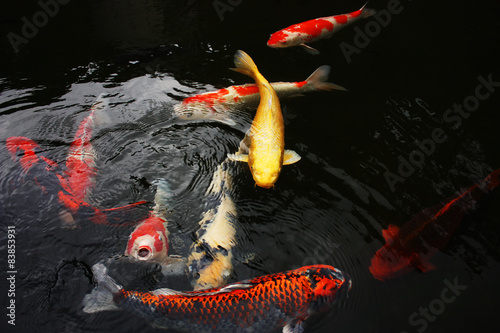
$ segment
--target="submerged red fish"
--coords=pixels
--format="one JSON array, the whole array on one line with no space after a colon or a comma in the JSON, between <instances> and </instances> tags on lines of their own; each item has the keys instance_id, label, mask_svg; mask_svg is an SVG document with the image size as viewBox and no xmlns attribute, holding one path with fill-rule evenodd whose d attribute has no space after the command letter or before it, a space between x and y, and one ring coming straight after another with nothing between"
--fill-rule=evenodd
<instances>
[{"instance_id":1,"label":"submerged red fish","mask_svg":"<svg viewBox=\"0 0 500 333\"><path fill-rule=\"evenodd\" d=\"M304 43L313 42L323 39L329 38L339 30L348 25L353 23L362 18L366 18L374 14L374 10L365 8L366 4L358 10L351 13L319 18L292 25L286 28L273 33L267 43L268 46L274 48L284 48L296 46L301 46L307 51L312 54L318 54L320 52Z\"/></svg>"},{"instance_id":2,"label":"submerged red fish","mask_svg":"<svg viewBox=\"0 0 500 333\"><path fill-rule=\"evenodd\" d=\"M31 171L35 166L42 167L46 173L54 173L58 180L58 199L68 210L60 215L67 225L74 223L73 216L84 210L91 213L90 219L96 223L108 223L114 220L121 221L123 216L136 206L147 202L142 201L129 205L108 209L99 209L88 203L88 197L95 184L97 171L95 167L95 153L90 141L97 111L103 108L104 102L101 95L91 108L90 113L80 124L74 139L70 145L65 171L61 171L57 162L51 160L41 154L42 151L37 143L30 139L23 137L11 137L7 139L6 146L14 161L21 151L19 162L25 174ZM45 192L47 188L56 185L47 183L54 180L44 174L34 175L35 181Z\"/></svg>"},{"instance_id":3,"label":"submerged red fish","mask_svg":"<svg viewBox=\"0 0 500 333\"><path fill-rule=\"evenodd\" d=\"M98 287L84 298L84 312L91 313L102 311L123 309L143 318L156 327L174 329L186 332L272 332L281 328L288 333L301 332L305 320L314 313L326 310L338 299L346 295L351 286L351 281L348 276L332 266L322 265L307 266L286 272L267 275L231 284L222 288L188 292L180 292L168 289L160 289L149 292L129 291L125 290L110 278L104 265L95 264L93 270L98 282Z\"/></svg>"},{"instance_id":4,"label":"submerged red fish","mask_svg":"<svg viewBox=\"0 0 500 333\"><path fill-rule=\"evenodd\" d=\"M492 173L480 184L476 184L460 195L441 207L427 210L418 214L401 227L390 225L387 229L382 231L386 244L376 252L371 261L370 271L374 277L380 280L384 280L395 277L415 269L425 271L435 268L427 261L440 249L444 248L448 243L452 235L458 227L464 214L472 209L479 198L488 191L498 186L500 182L500 168Z\"/></svg>"}]
</instances>

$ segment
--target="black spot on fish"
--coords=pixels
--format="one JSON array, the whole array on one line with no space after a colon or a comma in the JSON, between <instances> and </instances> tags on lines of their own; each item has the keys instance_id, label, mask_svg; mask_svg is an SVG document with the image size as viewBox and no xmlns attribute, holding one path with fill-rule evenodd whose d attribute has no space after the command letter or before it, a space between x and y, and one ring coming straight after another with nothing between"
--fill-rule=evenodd
<instances>
[{"instance_id":1,"label":"black spot on fish","mask_svg":"<svg viewBox=\"0 0 500 333\"><path fill-rule=\"evenodd\" d=\"M223 247L219 245L218 248L218 252L225 256L228 256L228 250Z\"/></svg>"}]
</instances>

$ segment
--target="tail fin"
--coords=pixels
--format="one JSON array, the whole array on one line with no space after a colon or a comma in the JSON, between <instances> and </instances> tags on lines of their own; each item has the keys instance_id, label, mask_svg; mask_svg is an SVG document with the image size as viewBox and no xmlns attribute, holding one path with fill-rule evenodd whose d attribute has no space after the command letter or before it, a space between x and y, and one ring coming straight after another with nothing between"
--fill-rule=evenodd
<instances>
[{"instance_id":1,"label":"tail fin","mask_svg":"<svg viewBox=\"0 0 500 333\"><path fill-rule=\"evenodd\" d=\"M376 12L376 10L368 8L366 8L366 5L369 3L367 2L360 8L361 14L361 18L367 18L375 14Z\"/></svg>"},{"instance_id":2,"label":"tail fin","mask_svg":"<svg viewBox=\"0 0 500 333\"><path fill-rule=\"evenodd\" d=\"M237 68L233 69L233 70L254 78L255 78L255 74L259 72L256 65L252 59L248 54L241 50L238 50L235 55L234 57L234 61L235 65Z\"/></svg>"},{"instance_id":3,"label":"tail fin","mask_svg":"<svg viewBox=\"0 0 500 333\"><path fill-rule=\"evenodd\" d=\"M113 297L114 293L118 292L122 287L117 284L107 273L107 268L103 264L99 263L93 266L92 269L98 285L91 293L86 295L83 300L83 311L87 313L93 313L103 311L110 311L120 309L114 304Z\"/></svg>"},{"instance_id":4,"label":"tail fin","mask_svg":"<svg viewBox=\"0 0 500 333\"><path fill-rule=\"evenodd\" d=\"M330 71L330 66L324 64L314 71L305 81L312 86L316 90L325 90L327 91L336 90L349 91L343 87L326 81L328 78Z\"/></svg>"}]
</instances>

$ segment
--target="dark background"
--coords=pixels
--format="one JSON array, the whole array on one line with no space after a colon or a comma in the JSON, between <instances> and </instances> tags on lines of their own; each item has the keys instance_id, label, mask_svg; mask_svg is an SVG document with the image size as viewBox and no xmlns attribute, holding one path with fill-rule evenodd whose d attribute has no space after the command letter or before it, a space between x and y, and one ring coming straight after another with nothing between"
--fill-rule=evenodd
<instances>
[{"instance_id":1,"label":"dark background","mask_svg":"<svg viewBox=\"0 0 500 333\"><path fill-rule=\"evenodd\" d=\"M17 226L16 328L10 327L4 314L0 325L13 332L156 332L142 320L121 312L86 315L81 310L81 300L93 287L89 268L95 263L123 252L131 228L96 226L84 219L76 230L61 229L58 214L61 208L53 194L43 194L33 182L21 180L20 166L11 160L3 145L9 136L25 136L36 140L51 158L63 164L75 131L99 92L111 94L110 123L98 132L93 143L98 153L98 181L93 199L95 204L112 207L154 197L154 179L164 178L171 182L174 193L171 238L174 253L186 254L204 206L203 196L215 166L230 152L234 152L243 135L240 130L216 123L172 124L172 104L190 95L249 81L245 76L229 71L235 51L241 48L251 55L268 81L301 81L321 65L331 65L330 81L348 88L349 92L317 92L283 102L287 147L302 155L300 163L285 167L274 190L255 189L245 166L240 166L237 184L240 223L234 281L320 262L332 265L348 273L354 279L350 297L324 316L310 320L307 332L466 332L490 329L499 307L499 191L493 191L466 214L449 244L431 259L437 269L426 273L415 271L385 282L376 281L367 270L372 256L384 243L380 232L390 224L402 225L423 209L445 203L499 167L499 91L493 92L457 129L443 119L446 110L474 95L480 76L500 82L499 50L500 6L497 1L401 1L402 10L348 62L339 45L344 42L356 47L357 26L362 32L373 17L338 32L333 38L311 44L322 53L313 57L299 48L275 50L265 46L270 33L312 18L350 12L364 5L359 1L243 1L219 17L212 1L71 1L59 7L58 12L15 52L7 37L10 31L22 36L23 16L30 22L41 8L37 1L3 2L0 8L0 209L2 229L0 240L0 270L6 274L6 226ZM411 175L391 188L383 175L389 171L397 174L400 161L418 148L416 143L430 138L434 128L441 128L447 136ZM437 316L424 324L410 325L409 316L439 299L447 281L456 280L467 288ZM8 301L6 279L1 277L0 292L4 309ZM369 6L379 10L387 8L387 1L372 1ZM140 265L128 279L148 276ZM247 263L244 257L255 253L255 259ZM144 277L146 287L154 286Z\"/></svg>"}]
</instances>

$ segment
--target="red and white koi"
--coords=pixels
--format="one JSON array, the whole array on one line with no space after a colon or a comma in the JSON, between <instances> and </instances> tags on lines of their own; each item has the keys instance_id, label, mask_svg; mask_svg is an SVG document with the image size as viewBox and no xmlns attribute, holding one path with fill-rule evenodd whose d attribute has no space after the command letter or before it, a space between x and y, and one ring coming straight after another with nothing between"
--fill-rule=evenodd
<instances>
[{"instance_id":1,"label":"red and white koi","mask_svg":"<svg viewBox=\"0 0 500 333\"><path fill-rule=\"evenodd\" d=\"M274 48L285 48L297 46L300 46L313 55L319 54L319 51L305 44L332 37L332 35L341 29L357 21L362 18L366 18L371 16L376 12L371 9L366 9L366 4L358 10L350 13L319 18L292 25L276 32L271 35L267 43L268 46Z\"/></svg>"},{"instance_id":2,"label":"red and white koi","mask_svg":"<svg viewBox=\"0 0 500 333\"><path fill-rule=\"evenodd\" d=\"M382 231L386 244L376 252L372 259L369 269L371 273L376 279L384 280L398 276L414 269L418 269L425 272L435 267L428 261L439 251L447 245L451 237L460 224L464 214L472 209L479 198L500 184L500 168L489 175L482 183L474 185L457 197L451 200L443 206L440 206L426 210L416 215L401 227L390 225L387 229Z\"/></svg>"},{"instance_id":3,"label":"red and white koi","mask_svg":"<svg viewBox=\"0 0 500 333\"><path fill-rule=\"evenodd\" d=\"M168 256L168 232L166 228L166 221L165 219L152 215L141 222L130 235L125 254L133 257L139 260L149 260L157 262L163 262Z\"/></svg>"},{"instance_id":4,"label":"red and white koi","mask_svg":"<svg viewBox=\"0 0 500 333\"><path fill-rule=\"evenodd\" d=\"M186 259L176 255L169 255L169 235L168 226L169 222L166 217L168 211L171 206L171 201L172 193L166 180L160 179L152 183L156 185L155 206L151 211L150 216L139 223L129 237L128 243L125 251L125 255L140 261L149 261L161 264L163 275L179 275L186 276L187 267L186 264Z\"/></svg>"},{"instance_id":5,"label":"red and white koi","mask_svg":"<svg viewBox=\"0 0 500 333\"><path fill-rule=\"evenodd\" d=\"M106 103L101 94L91 108L90 113L80 124L74 139L70 145L65 171L60 171L58 163L51 160L42 155L40 147L33 140L23 137L11 137L7 139L6 146L14 161L21 150L22 154L19 160L24 173L28 173L36 165L44 166L45 171L55 173L59 182L58 199L68 210L61 213L61 217L66 224L74 224L74 215L81 210L90 211L92 215L90 219L95 223L109 223L115 220L121 223L125 215L136 206L147 202L143 200L133 204L109 209L98 209L87 202L91 189L95 186L96 176L95 159L96 155L90 141L92 137L92 132L97 116L101 120L107 116L102 112ZM55 185L42 181L43 175L35 175L35 180L45 193L47 187Z\"/></svg>"},{"instance_id":6,"label":"red and white koi","mask_svg":"<svg viewBox=\"0 0 500 333\"><path fill-rule=\"evenodd\" d=\"M166 263L169 259L168 255L169 245L169 232L167 228L168 222L165 216L169 205L171 205L169 199L172 195L168 184L165 180L161 179L152 183L156 186L155 205L151 212L149 217L139 223L131 234L125 251L125 255L133 257L138 260L147 261L153 261L162 264Z\"/></svg>"},{"instance_id":7,"label":"red and white koi","mask_svg":"<svg viewBox=\"0 0 500 333\"><path fill-rule=\"evenodd\" d=\"M58 175L61 184L65 191L59 191L59 199L75 214L78 208L83 202L87 202L92 190L95 186L97 172L95 160L96 156L95 151L91 143L92 134L96 120L96 116L101 116L103 110L106 104L102 94L97 99L90 109L90 114L81 122L73 140L70 145L66 165L66 169L64 173Z\"/></svg>"},{"instance_id":8,"label":"red and white koi","mask_svg":"<svg viewBox=\"0 0 500 333\"><path fill-rule=\"evenodd\" d=\"M233 112L240 112L237 110L240 106L251 108L258 106L260 99L259 89L256 83L250 84L232 86L218 90L214 92L209 92L186 98L181 103L174 105L174 113L179 119L188 120L211 120L218 121L233 126L236 124L231 118ZM315 70L306 80L295 82L275 82L270 84L280 99L301 95L308 92L324 90L324 91L339 90L346 91L347 89L327 81L330 71L330 66L324 65Z\"/></svg>"}]
</instances>

